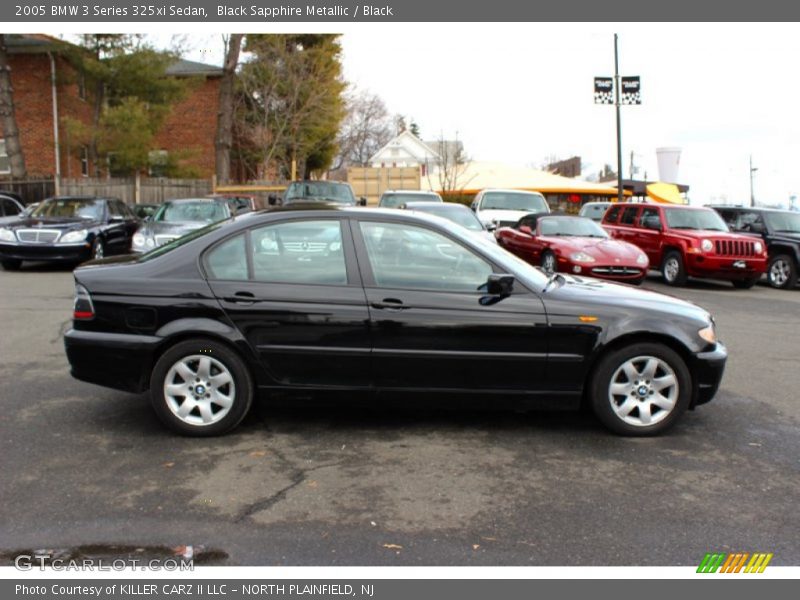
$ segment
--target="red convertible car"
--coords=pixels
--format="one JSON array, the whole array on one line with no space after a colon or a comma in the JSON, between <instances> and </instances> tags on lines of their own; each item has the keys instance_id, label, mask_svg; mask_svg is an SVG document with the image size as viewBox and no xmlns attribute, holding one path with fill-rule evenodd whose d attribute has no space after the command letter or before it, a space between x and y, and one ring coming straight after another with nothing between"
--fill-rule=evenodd
<instances>
[{"instance_id":1,"label":"red convertible car","mask_svg":"<svg viewBox=\"0 0 800 600\"><path fill-rule=\"evenodd\" d=\"M640 285L646 275L649 265L648 257L642 250L630 243L612 239L604 229L588 218L548 213L535 213L521 218L515 225L498 229L495 235L500 246L533 265L540 265L547 273L557 271Z\"/></svg>"}]
</instances>

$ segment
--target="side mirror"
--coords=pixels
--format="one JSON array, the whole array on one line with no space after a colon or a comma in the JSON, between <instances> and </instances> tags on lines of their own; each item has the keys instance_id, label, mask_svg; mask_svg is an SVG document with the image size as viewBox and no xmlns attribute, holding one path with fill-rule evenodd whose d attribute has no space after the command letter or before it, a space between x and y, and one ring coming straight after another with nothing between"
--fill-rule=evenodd
<instances>
[{"instance_id":1,"label":"side mirror","mask_svg":"<svg viewBox=\"0 0 800 600\"><path fill-rule=\"evenodd\" d=\"M361 197L358 204L361 206L366 206L367 204L367 200L365 197Z\"/></svg>"},{"instance_id":2,"label":"side mirror","mask_svg":"<svg viewBox=\"0 0 800 600\"><path fill-rule=\"evenodd\" d=\"M510 274L496 274L494 273L489 275L487 282L487 291L489 295L505 297L510 296L513 290L513 286L515 281L515 276Z\"/></svg>"},{"instance_id":3,"label":"side mirror","mask_svg":"<svg viewBox=\"0 0 800 600\"><path fill-rule=\"evenodd\" d=\"M519 227L519 231L526 234L533 235L533 232L530 226L526 225L522 225Z\"/></svg>"},{"instance_id":4,"label":"side mirror","mask_svg":"<svg viewBox=\"0 0 800 600\"><path fill-rule=\"evenodd\" d=\"M485 225L486 232L487 231L492 232L496 230L498 228L496 222L491 222Z\"/></svg>"},{"instance_id":5,"label":"side mirror","mask_svg":"<svg viewBox=\"0 0 800 600\"><path fill-rule=\"evenodd\" d=\"M643 222L643 227L648 229L657 230L661 231L662 227L659 218L645 218Z\"/></svg>"}]
</instances>

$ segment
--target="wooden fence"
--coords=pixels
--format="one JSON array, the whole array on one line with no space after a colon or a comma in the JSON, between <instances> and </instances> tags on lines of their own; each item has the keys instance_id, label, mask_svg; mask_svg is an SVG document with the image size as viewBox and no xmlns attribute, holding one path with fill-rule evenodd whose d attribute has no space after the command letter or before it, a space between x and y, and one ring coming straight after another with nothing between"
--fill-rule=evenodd
<instances>
[{"instance_id":1,"label":"wooden fence","mask_svg":"<svg viewBox=\"0 0 800 600\"><path fill-rule=\"evenodd\" d=\"M388 167L384 168L362 167L352 167L347 169L347 180L351 185L357 197L366 197L370 205L377 204L382 193L387 190L420 190L420 167Z\"/></svg>"},{"instance_id":2,"label":"wooden fence","mask_svg":"<svg viewBox=\"0 0 800 600\"><path fill-rule=\"evenodd\" d=\"M212 193L212 181L207 179L132 178L87 178L61 179L59 194L64 195L99 196L116 197L129 204L144 203L161 203L167 200L183 198L202 197Z\"/></svg>"}]
</instances>

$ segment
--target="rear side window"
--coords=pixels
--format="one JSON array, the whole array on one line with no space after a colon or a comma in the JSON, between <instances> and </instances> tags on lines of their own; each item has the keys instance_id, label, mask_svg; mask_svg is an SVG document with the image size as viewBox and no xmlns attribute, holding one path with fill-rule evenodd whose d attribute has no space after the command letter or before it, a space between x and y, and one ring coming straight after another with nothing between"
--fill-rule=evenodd
<instances>
[{"instance_id":1,"label":"rear side window","mask_svg":"<svg viewBox=\"0 0 800 600\"><path fill-rule=\"evenodd\" d=\"M629 225L633 225L635 222L638 210L638 207L634 206L629 206L624 208L620 221L620 224Z\"/></svg>"},{"instance_id":2,"label":"rear side window","mask_svg":"<svg viewBox=\"0 0 800 600\"><path fill-rule=\"evenodd\" d=\"M245 234L240 234L214 247L206 257L207 272L210 279L221 280L248 280L248 273L245 238Z\"/></svg>"},{"instance_id":3,"label":"rear side window","mask_svg":"<svg viewBox=\"0 0 800 600\"><path fill-rule=\"evenodd\" d=\"M619 205L615 205L610 208L607 211L603 220L610 223L614 223L617 221L621 208Z\"/></svg>"}]
</instances>

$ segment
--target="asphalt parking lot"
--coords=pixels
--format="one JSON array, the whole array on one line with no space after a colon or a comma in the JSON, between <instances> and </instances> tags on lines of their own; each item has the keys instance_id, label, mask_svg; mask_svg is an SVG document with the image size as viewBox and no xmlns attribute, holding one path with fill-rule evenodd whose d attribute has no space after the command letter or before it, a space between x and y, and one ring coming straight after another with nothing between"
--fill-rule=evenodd
<instances>
[{"instance_id":1,"label":"asphalt parking lot","mask_svg":"<svg viewBox=\"0 0 800 600\"><path fill-rule=\"evenodd\" d=\"M800 410L797 393L800 383L800 290L778 292L763 285L743 292L723 283L693 281L688 288L669 291L703 305L716 315L719 333L731 354L718 398L686 416L668 435L650 440L613 437L588 414L463 412L376 409L367 411L341 407L276 409L261 404L232 435L212 440L175 437L159 424L145 397L125 394L72 380L63 350L62 335L70 325L73 280L69 270L33 265L18 273L0 272L0 466L0 564L8 564L19 550L52 549L76 555L113 556L142 549L156 555L189 544L210 564L257 565L697 565L707 551L773 552L775 565L800 565ZM644 286L667 291L653 274Z\"/></svg>"}]
</instances>

